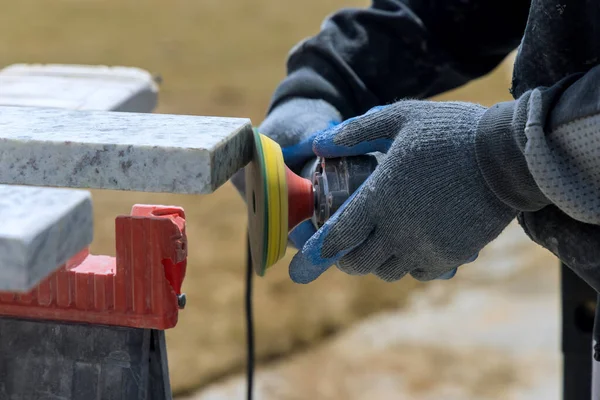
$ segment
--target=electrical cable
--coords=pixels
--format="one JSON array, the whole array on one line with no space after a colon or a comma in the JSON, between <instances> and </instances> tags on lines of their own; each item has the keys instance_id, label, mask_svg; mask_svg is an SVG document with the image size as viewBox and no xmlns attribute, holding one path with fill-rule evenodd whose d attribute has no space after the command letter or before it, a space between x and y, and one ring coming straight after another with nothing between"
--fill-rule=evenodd
<instances>
[{"instance_id":1,"label":"electrical cable","mask_svg":"<svg viewBox=\"0 0 600 400\"><path fill-rule=\"evenodd\" d=\"M250 238L248 234L247 240L246 281L245 296L247 339L247 399L252 400L253 397L254 369L255 356L254 351L254 331L252 305L252 282L253 272L252 259L250 247Z\"/></svg>"},{"instance_id":2,"label":"electrical cable","mask_svg":"<svg viewBox=\"0 0 600 400\"><path fill-rule=\"evenodd\" d=\"M600 362L600 292L597 297L594 322L593 331L594 353L593 357L596 362Z\"/></svg>"}]
</instances>

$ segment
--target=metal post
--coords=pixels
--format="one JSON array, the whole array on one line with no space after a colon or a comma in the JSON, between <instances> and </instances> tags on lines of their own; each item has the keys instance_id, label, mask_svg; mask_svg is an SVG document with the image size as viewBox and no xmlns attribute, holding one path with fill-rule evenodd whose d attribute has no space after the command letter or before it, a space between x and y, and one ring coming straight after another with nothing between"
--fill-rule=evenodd
<instances>
[{"instance_id":1,"label":"metal post","mask_svg":"<svg viewBox=\"0 0 600 400\"><path fill-rule=\"evenodd\" d=\"M587 400L592 399L592 335L597 297L597 293L586 282L581 279L566 265L561 264L562 325L563 376L563 400ZM598 375L598 367L593 374Z\"/></svg>"},{"instance_id":2,"label":"metal post","mask_svg":"<svg viewBox=\"0 0 600 400\"><path fill-rule=\"evenodd\" d=\"M600 294L597 294L597 298L596 305L594 325L593 336L593 350L592 385L592 399L596 400L600 400Z\"/></svg>"}]
</instances>

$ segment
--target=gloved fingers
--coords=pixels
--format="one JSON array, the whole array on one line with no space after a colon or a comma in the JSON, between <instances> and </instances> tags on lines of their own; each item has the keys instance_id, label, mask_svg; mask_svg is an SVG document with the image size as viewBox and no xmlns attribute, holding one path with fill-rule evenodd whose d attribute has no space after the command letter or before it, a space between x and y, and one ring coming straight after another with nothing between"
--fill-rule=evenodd
<instances>
[{"instance_id":1,"label":"gloved fingers","mask_svg":"<svg viewBox=\"0 0 600 400\"><path fill-rule=\"evenodd\" d=\"M383 263L373 271L374 275L387 282L392 282L397 281L404 277L408 272L404 261L396 256L392 256Z\"/></svg>"},{"instance_id":2,"label":"gloved fingers","mask_svg":"<svg viewBox=\"0 0 600 400\"><path fill-rule=\"evenodd\" d=\"M439 280L447 280L451 279L456 275L458 268L458 267L448 272L445 273L434 279ZM465 264L468 264L473 262L476 261L479 255L479 251L477 253L465 262Z\"/></svg>"},{"instance_id":3,"label":"gloved fingers","mask_svg":"<svg viewBox=\"0 0 600 400\"><path fill-rule=\"evenodd\" d=\"M296 283L305 284L312 282L316 279L329 268L330 264L326 262L322 263L314 264L309 260L309 256L299 250L294 256L289 266L289 275L292 281Z\"/></svg>"},{"instance_id":4,"label":"gloved fingers","mask_svg":"<svg viewBox=\"0 0 600 400\"><path fill-rule=\"evenodd\" d=\"M443 267L445 268L433 269L421 269L421 268L410 271L411 276L415 279L422 282L441 279L449 279L455 275L450 276L450 278L446 277L447 278L442 278L443 276L447 276L451 274L454 269L455 271L458 267L451 268L449 267Z\"/></svg>"},{"instance_id":5,"label":"gloved fingers","mask_svg":"<svg viewBox=\"0 0 600 400\"><path fill-rule=\"evenodd\" d=\"M346 156L359 155L375 152L382 152L384 153L388 151L402 123L401 116L394 113L387 112L387 107L378 107L361 116L349 119L334 127L319 133L314 139L313 148L314 153L320 156L329 158Z\"/></svg>"},{"instance_id":6,"label":"gloved fingers","mask_svg":"<svg viewBox=\"0 0 600 400\"><path fill-rule=\"evenodd\" d=\"M385 236L376 228L364 242L340 259L337 265L338 269L350 275L365 275L371 272L385 262L389 257L389 247Z\"/></svg>"},{"instance_id":7,"label":"gloved fingers","mask_svg":"<svg viewBox=\"0 0 600 400\"><path fill-rule=\"evenodd\" d=\"M282 152L285 164L292 170L302 167L304 163L315 156L312 148L314 139L316 137L316 133L310 136L299 143L291 146L282 148Z\"/></svg>"},{"instance_id":8,"label":"gloved fingers","mask_svg":"<svg viewBox=\"0 0 600 400\"><path fill-rule=\"evenodd\" d=\"M313 143L318 134L337 125L337 121L330 121L327 128L313 133L309 136L298 143L287 147L282 147L282 152L285 164L292 170L303 167L306 162L315 157L313 149Z\"/></svg>"},{"instance_id":9,"label":"gloved fingers","mask_svg":"<svg viewBox=\"0 0 600 400\"><path fill-rule=\"evenodd\" d=\"M288 236L289 240L293 246L297 249L302 249L307 240L316 233L316 229L314 225L311 221L304 221L293 229Z\"/></svg>"},{"instance_id":10,"label":"gloved fingers","mask_svg":"<svg viewBox=\"0 0 600 400\"><path fill-rule=\"evenodd\" d=\"M477 260L479 255L479 252L477 252L477 253L465 262L465 264L471 263Z\"/></svg>"},{"instance_id":11,"label":"gloved fingers","mask_svg":"<svg viewBox=\"0 0 600 400\"><path fill-rule=\"evenodd\" d=\"M369 220L363 201L364 183L356 192L352 194L334 215L312 236L306 242L302 248L294 257L289 267L290 278L297 283L309 283L317 278L331 266L337 263L340 259L362 243L369 235L373 227L373 223Z\"/></svg>"},{"instance_id":12,"label":"gloved fingers","mask_svg":"<svg viewBox=\"0 0 600 400\"><path fill-rule=\"evenodd\" d=\"M374 200L368 200L369 189L365 190L369 182L374 176L370 176L361 186L322 227L321 232L320 255L323 259L329 259L337 261L361 244L368 238L375 226L374 220L370 217L370 210L367 205Z\"/></svg>"},{"instance_id":13,"label":"gloved fingers","mask_svg":"<svg viewBox=\"0 0 600 400\"><path fill-rule=\"evenodd\" d=\"M405 265L405 261L400 260L397 256L393 256L376 269L374 274L384 280L389 281L395 281L400 279L406 275L411 267L410 265ZM451 279L457 274L458 267L434 277L426 277L422 270L415 270L411 271L411 275L416 279L421 281L430 280L447 280ZM475 256L471 257L465 264L473 262L477 259L479 253L476 253Z\"/></svg>"},{"instance_id":14,"label":"gloved fingers","mask_svg":"<svg viewBox=\"0 0 600 400\"><path fill-rule=\"evenodd\" d=\"M414 271L410 274L416 279L421 281L436 280L447 280L451 279L456 275L457 271L460 266L459 266L449 271L447 271L436 277L432 277L431 273L425 274L421 271ZM479 255L479 251L477 253L465 261L461 266L476 261Z\"/></svg>"},{"instance_id":15,"label":"gloved fingers","mask_svg":"<svg viewBox=\"0 0 600 400\"><path fill-rule=\"evenodd\" d=\"M457 268L456 268L452 270L443 274L436 278L438 280L447 280L451 279L455 276L457 272Z\"/></svg>"}]
</instances>

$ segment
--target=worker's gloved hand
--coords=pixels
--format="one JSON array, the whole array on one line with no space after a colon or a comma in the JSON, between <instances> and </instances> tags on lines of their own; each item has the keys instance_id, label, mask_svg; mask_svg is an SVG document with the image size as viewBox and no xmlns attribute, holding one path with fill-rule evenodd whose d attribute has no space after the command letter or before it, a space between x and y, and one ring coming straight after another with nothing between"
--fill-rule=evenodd
<instances>
[{"instance_id":1,"label":"worker's gloved hand","mask_svg":"<svg viewBox=\"0 0 600 400\"><path fill-rule=\"evenodd\" d=\"M341 122L341 116L337 110L327 102L320 100L298 98L289 100L275 107L259 127L258 131L278 143L282 149L285 164L296 173L310 160L316 157L312 149L313 140L317 132L327 129ZM316 231L313 224L309 221L305 221L292 230L289 235L290 244L299 249ZM245 176L243 168L232 177L231 181L245 200Z\"/></svg>"},{"instance_id":2,"label":"worker's gloved hand","mask_svg":"<svg viewBox=\"0 0 600 400\"><path fill-rule=\"evenodd\" d=\"M306 162L315 156L312 150L312 140L310 136L318 132L333 126L341 121L341 117L338 111L328 103L322 100L294 98L280 104L273 108L264 121L258 128L259 132L277 142L282 148L285 164L296 173ZM232 177L231 181L245 200L245 176L243 168Z\"/></svg>"},{"instance_id":3,"label":"worker's gloved hand","mask_svg":"<svg viewBox=\"0 0 600 400\"><path fill-rule=\"evenodd\" d=\"M298 144L282 149L284 157L284 159L299 158L313 157L315 155L312 149L315 139L320 132L311 135ZM316 229L313 223L309 221L305 221L292 230L289 234L289 242L297 249L301 249L308 240L316 233ZM437 279L450 279L454 277L458 269L454 269L438 277ZM467 262L473 262L477 258L478 254L477 254Z\"/></svg>"},{"instance_id":4,"label":"worker's gloved hand","mask_svg":"<svg viewBox=\"0 0 600 400\"><path fill-rule=\"evenodd\" d=\"M479 170L475 150L475 139L478 123L486 109L474 104L453 102L401 101L388 106L375 108L364 115L347 121L319 134L315 139L313 149L317 155L325 157L351 156L377 151L386 153L376 170L328 221L305 244L295 256L290 266L290 276L294 282L307 283L315 279L330 266L335 264L344 272L355 275L374 274L387 281L395 281L409 273L419 281L451 277L457 267L473 260L480 250L497 236L515 218L517 211L499 200L488 187Z\"/></svg>"}]
</instances>

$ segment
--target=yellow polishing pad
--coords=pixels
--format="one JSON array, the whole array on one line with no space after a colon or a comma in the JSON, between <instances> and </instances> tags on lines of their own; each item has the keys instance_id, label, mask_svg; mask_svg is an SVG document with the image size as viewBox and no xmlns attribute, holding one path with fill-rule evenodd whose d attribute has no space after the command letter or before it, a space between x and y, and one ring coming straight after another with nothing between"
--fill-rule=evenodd
<instances>
[{"instance_id":1,"label":"yellow polishing pad","mask_svg":"<svg viewBox=\"0 0 600 400\"><path fill-rule=\"evenodd\" d=\"M258 275L263 276L266 270L284 257L287 246L288 228L288 189L286 181L286 168L280 146L272 140L254 130L254 141L253 160L245 167L246 195L246 201L248 209L248 226L252 260L255 271Z\"/></svg>"}]
</instances>

